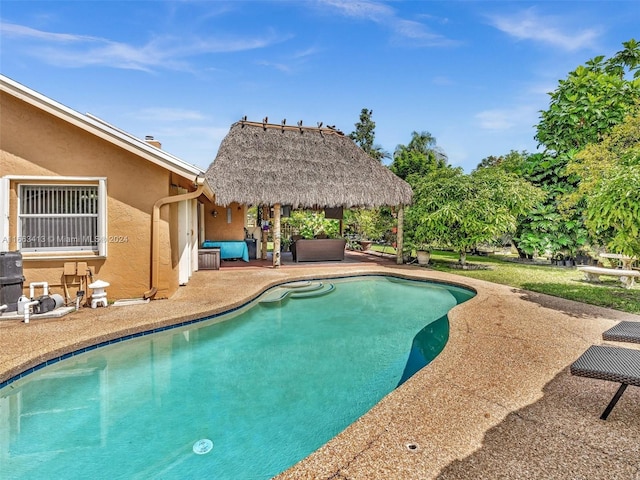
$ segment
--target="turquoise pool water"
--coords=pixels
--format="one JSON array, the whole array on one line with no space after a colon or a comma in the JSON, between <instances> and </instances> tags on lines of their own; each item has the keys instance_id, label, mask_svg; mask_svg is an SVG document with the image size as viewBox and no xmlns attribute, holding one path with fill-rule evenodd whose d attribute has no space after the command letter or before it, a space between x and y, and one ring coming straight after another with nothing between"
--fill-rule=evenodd
<instances>
[{"instance_id":1,"label":"turquoise pool water","mask_svg":"<svg viewBox=\"0 0 640 480\"><path fill-rule=\"evenodd\" d=\"M268 479L296 463L348 426L442 350L448 338L447 312L458 303L472 297L473 293L456 287L384 277L361 277L354 279L328 280L295 284L267 292L260 302L228 315L79 354L39 370L0 389L0 471L5 479L149 479Z\"/></svg>"}]
</instances>

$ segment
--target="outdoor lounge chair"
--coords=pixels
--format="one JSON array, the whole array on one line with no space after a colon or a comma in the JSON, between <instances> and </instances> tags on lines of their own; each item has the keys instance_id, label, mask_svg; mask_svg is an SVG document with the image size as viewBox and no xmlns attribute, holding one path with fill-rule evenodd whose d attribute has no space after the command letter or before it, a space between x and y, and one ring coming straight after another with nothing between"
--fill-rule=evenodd
<instances>
[{"instance_id":1,"label":"outdoor lounge chair","mask_svg":"<svg viewBox=\"0 0 640 480\"><path fill-rule=\"evenodd\" d=\"M603 339L609 341L629 342L634 343L640 343L640 322L630 321L621 321L616 325L603 333Z\"/></svg>"},{"instance_id":2,"label":"outdoor lounge chair","mask_svg":"<svg viewBox=\"0 0 640 480\"><path fill-rule=\"evenodd\" d=\"M628 385L640 386L640 350L606 345L592 345L569 367L572 375L617 382L621 384L614 396L600 417L605 421L626 389Z\"/></svg>"}]
</instances>

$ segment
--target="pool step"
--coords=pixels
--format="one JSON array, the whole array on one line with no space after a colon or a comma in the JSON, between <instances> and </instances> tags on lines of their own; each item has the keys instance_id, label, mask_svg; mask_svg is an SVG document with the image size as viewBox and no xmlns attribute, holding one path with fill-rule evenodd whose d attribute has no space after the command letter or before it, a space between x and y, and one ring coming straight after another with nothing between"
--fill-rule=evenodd
<instances>
[{"instance_id":1,"label":"pool step","mask_svg":"<svg viewBox=\"0 0 640 480\"><path fill-rule=\"evenodd\" d=\"M307 290L301 291L299 290L290 292L290 296L293 298L302 298L317 297L325 295L332 292L335 288L335 285L330 283L326 284L320 283L319 288L315 288L312 290Z\"/></svg>"},{"instance_id":2,"label":"pool step","mask_svg":"<svg viewBox=\"0 0 640 480\"><path fill-rule=\"evenodd\" d=\"M309 288L315 288L319 282L314 282L310 281L306 280L308 281L300 281L292 282L280 285L279 289L280 288L288 289Z\"/></svg>"},{"instance_id":3,"label":"pool step","mask_svg":"<svg viewBox=\"0 0 640 480\"><path fill-rule=\"evenodd\" d=\"M295 298L305 298L321 296L329 293L335 289L334 284L327 284L317 281L301 281L282 285L273 289L260 300L259 304L266 306L277 306L288 297Z\"/></svg>"}]
</instances>

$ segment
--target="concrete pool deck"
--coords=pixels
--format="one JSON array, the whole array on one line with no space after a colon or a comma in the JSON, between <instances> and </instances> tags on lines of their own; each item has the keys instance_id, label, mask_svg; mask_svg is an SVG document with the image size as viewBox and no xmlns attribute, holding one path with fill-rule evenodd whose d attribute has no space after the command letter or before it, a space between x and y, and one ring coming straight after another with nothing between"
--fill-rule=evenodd
<instances>
[{"instance_id":1,"label":"concrete pool deck","mask_svg":"<svg viewBox=\"0 0 640 480\"><path fill-rule=\"evenodd\" d=\"M450 311L450 339L441 355L330 442L281 475L277 479L488 479L505 478L640 479L640 388L629 387L606 422L598 418L618 387L616 383L570 376L568 367L590 344L603 344L601 333L621 320L640 321L638 316L409 265L396 265L394 261L360 254L343 263L283 265L279 270L264 265L226 264L219 271L197 271L188 284L167 300L157 300L147 304L93 309L85 308L60 318L0 321L0 381L4 381L27 369L68 352L125 335L201 317L244 304L272 285L292 280L363 274L390 274L405 277L443 281L476 289L478 296ZM640 345L617 344L638 349Z\"/></svg>"}]
</instances>

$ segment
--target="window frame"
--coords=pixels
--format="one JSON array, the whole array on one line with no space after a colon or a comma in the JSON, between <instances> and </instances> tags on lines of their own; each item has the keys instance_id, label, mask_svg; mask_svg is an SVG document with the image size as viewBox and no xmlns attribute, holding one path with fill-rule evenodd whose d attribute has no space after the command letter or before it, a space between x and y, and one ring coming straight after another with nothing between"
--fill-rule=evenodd
<instances>
[{"instance_id":1,"label":"window frame","mask_svg":"<svg viewBox=\"0 0 640 480\"><path fill-rule=\"evenodd\" d=\"M31 176L8 176L3 178L13 182L17 202L13 212L15 216L15 229L16 235L14 244L18 250L28 257L37 258L44 258L48 256L53 258L68 257L107 257L107 249L107 196L106 177L53 177ZM57 186L61 187L78 186L97 186L97 234L98 240L95 248L53 247L30 248L23 245L22 238L22 202L23 188L29 186Z\"/></svg>"},{"instance_id":2,"label":"window frame","mask_svg":"<svg viewBox=\"0 0 640 480\"><path fill-rule=\"evenodd\" d=\"M0 180L0 252L5 252L9 251L10 228L9 224L10 212L10 180L6 177L1 177Z\"/></svg>"}]
</instances>

